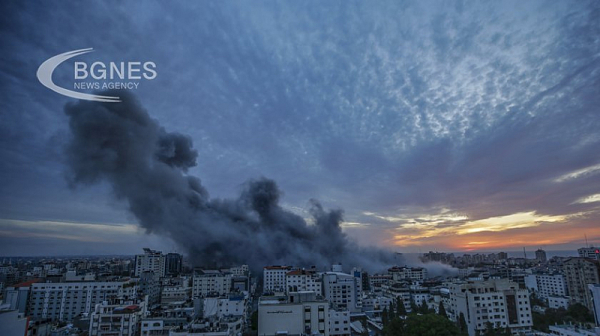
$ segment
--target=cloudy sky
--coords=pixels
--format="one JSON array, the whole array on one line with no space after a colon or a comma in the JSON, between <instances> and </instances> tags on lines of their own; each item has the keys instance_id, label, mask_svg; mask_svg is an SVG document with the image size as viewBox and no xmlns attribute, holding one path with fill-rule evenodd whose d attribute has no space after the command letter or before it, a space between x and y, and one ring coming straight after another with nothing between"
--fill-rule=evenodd
<instances>
[{"instance_id":1,"label":"cloudy sky","mask_svg":"<svg viewBox=\"0 0 600 336\"><path fill-rule=\"evenodd\" d=\"M113 198L107 185L69 187L64 151L69 136L64 105L72 100L42 87L35 75L40 64L53 55L84 48L94 48L94 52L77 58L83 61L151 61L157 63L157 79L142 82L134 93L148 112L168 130L190 135L199 154L198 165L188 172L201 178L212 197L235 197L246 180L263 176L276 180L284 192L283 204L289 209L306 217L310 199L319 199L325 207L345 209L344 231L360 244L388 247L401 252L438 251L545 249L572 249L584 246L584 234L591 243L600 243L600 4L596 1L460 1L212 2L166 3L144 2L1 2L0 31L0 255L137 253L144 246L171 251L178 247L164 238L145 234L123 203ZM57 68L54 79L65 87L72 79L73 67L66 65Z\"/></svg>"}]
</instances>

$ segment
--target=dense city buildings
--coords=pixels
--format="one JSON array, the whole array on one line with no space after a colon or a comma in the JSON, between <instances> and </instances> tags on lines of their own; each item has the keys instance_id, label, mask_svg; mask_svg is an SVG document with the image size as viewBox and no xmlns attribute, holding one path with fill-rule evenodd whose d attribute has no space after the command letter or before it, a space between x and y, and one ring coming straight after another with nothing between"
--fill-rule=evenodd
<instances>
[{"instance_id":1,"label":"dense city buildings","mask_svg":"<svg viewBox=\"0 0 600 336\"><path fill-rule=\"evenodd\" d=\"M186 267L182 256L146 249L143 254L130 257L84 258L6 261L0 270L3 287L0 319L6 320L6 328L29 331L29 335L44 336L61 331L70 335L221 336L239 336L255 329L259 336L302 335L359 336L368 333L372 336L380 335L392 318L426 314L443 314L453 324L460 325L464 319L465 332L470 336L485 335L488 329L507 330L513 335L542 336L550 335L537 330L534 320L547 311L565 314L572 309L585 309L593 314L595 322L577 322L591 330L597 324L600 298L598 263L594 258L556 257L548 258L538 250L528 259L521 255L510 257L504 253L479 253L458 255L440 252L424 253L416 264L390 265L377 272L368 272L353 265L335 264L325 267L295 265L283 266L265 265L256 277L247 265L232 265L228 268ZM582 330L564 324L551 326L556 335L581 335Z\"/></svg>"}]
</instances>

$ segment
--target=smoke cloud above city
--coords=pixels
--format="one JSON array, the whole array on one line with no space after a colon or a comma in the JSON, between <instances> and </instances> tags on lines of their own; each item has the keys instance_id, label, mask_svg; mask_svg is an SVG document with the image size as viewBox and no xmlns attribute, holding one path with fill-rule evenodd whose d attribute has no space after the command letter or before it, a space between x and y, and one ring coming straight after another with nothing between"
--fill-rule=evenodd
<instances>
[{"instance_id":1,"label":"smoke cloud above city","mask_svg":"<svg viewBox=\"0 0 600 336\"><path fill-rule=\"evenodd\" d=\"M121 96L122 103L106 103L82 101L66 104L65 111L68 116L71 134L67 147L67 161L70 172L69 181L73 186L108 182L117 198L127 203L129 209L147 232L169 237L187 252L193 264L218 267L247 263L255 269L272 264L285 264L324 267L339 262L347 266L360 266L376 270L394 263L393 255L390 251L360 247L346 237L340 226L343 220L343 210L326 210L317 200L311 200L310 213L313 223L308 223L304 218L285 209L280 204L282 193L275 181L262 177L245 182L238 199L225 199L211 198L198 177L187 175L187 169L197 165L198 155L189 136L167 131L152 119L135 97L127 92L105 92L110 96Z\"/></svg>"}]
</instances>

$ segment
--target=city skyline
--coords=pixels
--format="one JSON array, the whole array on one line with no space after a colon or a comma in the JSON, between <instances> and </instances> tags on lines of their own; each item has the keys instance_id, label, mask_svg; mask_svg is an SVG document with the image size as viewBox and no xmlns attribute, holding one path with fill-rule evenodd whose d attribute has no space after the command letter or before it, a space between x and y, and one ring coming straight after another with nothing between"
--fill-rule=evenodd
<instances>
[{"instance_id":1,"label":"city skyline","mask_svg":"<svg viewBox=\"0 0 600 336\"><path fill-rule=\"evenodd\" d=\"M143 246L165 251L183 250L163 235L147 234L122 199L115 198L108 183L70 186L65 150L71 138L65 105L77 101L48 90L36 79L36 70L48 58L67 51L93 47L95 52L80 58L92 62L151 61L156 63L156 78L131 91L149 116L168 131L190 136L198 155L197 165L189 168L189 175L199 177L212 199L230 199L242 191L246 181L263 177L275 180L282 192L280 206L311 223L311 199L319 200L325 209L343 209L342 232L362 246L375 246L406 253L433 251L532 251L536 249L573 251L585 245L600 245L600 81L600 8L596 2L555 2L530 1L484 4L383 2L377 5L357 2L313 5L296 3L267 4L199 3L190 8L177 5L118 3L111 6L95 3L64 3L58 4L2 3L3 13L10 13L3 22L0 42L5 52L0 68L0 256L33 255L136 254ZM58 67L54 80L68 86L72 67Z\"/></svg>"}]
</instances>

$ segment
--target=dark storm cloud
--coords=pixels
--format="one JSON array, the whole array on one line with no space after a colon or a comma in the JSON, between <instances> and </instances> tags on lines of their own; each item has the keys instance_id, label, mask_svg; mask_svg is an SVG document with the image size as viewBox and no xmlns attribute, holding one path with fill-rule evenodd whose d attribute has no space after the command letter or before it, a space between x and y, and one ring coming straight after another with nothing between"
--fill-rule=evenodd
<instances>
[{"instance_id":1,"label":"dark storm cloud","mask_svg":"<svg viewBox=\"0 0 600 336\"><path fill-rule=\"evenodd\" d=\"M228 266L245 263L257 270L267 264L284 264L326 267L336 262L342 262L346 265L357 265L376 270L392 263L392 252L362 249L350 242L341 230L342 214L340 210L327 211L314 200L310 211L315 225L308 225L303 218L283 209L279 204L281 193L274 181L264 178L247 182L238 200L211 199L198 178L184 174L189 167L196 165L196 153L189 138L179 134L167 132L159 126L130 94L123 92L107 92L121 97L122 103L81 102L67 105L65 109L72 135L67 147L67 157L73 184L89 184L104 181L109 183L118 199L125 201L142 226L149 232L169 237L183 248L196 265Z\"/></svg>"},{"instance_id":2,"label":"dark storm cloud","mask_svg":"<svg viewBox=\"0 0 600 336\"><path fill-rule=\"evenodd\" d=\"M315 197L329 207L344 207L347 221L373 224L359 229L361 238L375 243L401 221L392 222L363 213L403 218L410 223L419 215L444 209L475 219L532 211L550 215L589 212L598 217L597 203L573 203L584 196L600 193L599 174L591 173L556 183L558 177L600 163L597 152L600 140L599 84L600 26L598 1L464 3L460 2L348 2L247 4L230 2L207 2L191 4L63 2L56 4L4 3L0 42L6 52L0 55L0 162L0 212L7 218L56 219L86 222L133 222L117 202L106 205L108 189L104 184L72 193L65 187L60 149L64 144L67 120L60 112L67 99L45 89L35 80L35 70L46 58L69 50L92 47L96 49L86 60L152 60L157 64L158 78L145 84L136 93L164 127L190 136L165 141L158 155L175 167L188 167L189 174L200 176L214 197L233 197L245 180L269 175L286 191L285 206L307 212L307 199ZM189 166L196 154L177 155L191 140L197 144L198 166ZM69 73L67 68L58 70L55 81L68 85ZM54 199L66 200L57 206Z\"/></svg>"}]
</instances>

